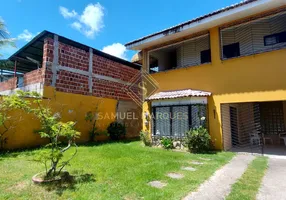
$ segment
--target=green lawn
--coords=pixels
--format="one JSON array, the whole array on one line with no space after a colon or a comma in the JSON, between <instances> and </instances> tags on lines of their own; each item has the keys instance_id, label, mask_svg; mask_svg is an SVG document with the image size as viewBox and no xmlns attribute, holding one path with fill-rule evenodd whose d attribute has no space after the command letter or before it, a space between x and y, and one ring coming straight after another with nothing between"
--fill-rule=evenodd
<instances>
[{"instance_id":1,"label":"green lawn","mask_svg":"<svg viewBox=\"0 0 286 200\"><path fill-rule=\"evenodd\" d=\"M67 169L72 175L76 176L76 181L70 184L65 183L57 185L36 185L32 183L31 178L33 175L44 170L44 167L40 164L32 161L34 155L41 150L33 150L10 154L0 155L0 199L106 199L124 199L128 200L139 199L179 199L198 187L201 183L209 177L219 168L230 160L234 154L229 152L224 153L197 155L188 153L168 151L163 149L143 147L140 142L131 142L129 143L113 143L94 146L83 146L79 147L79 153ZM206 164L198 166L192 165L198 170L194 172L180 170L182 166L191 166L188 162L194 160L199 160ZM154 180L160 180L169 184L162 189L152 188L147 183ZM180 172L186 176L180 180L175 180L165 176L169 172ZM200 158L211 158L209 161L200 160Z\"/></svg>"},{"instance_id":2,"label":"green lawn","mask_svg":"<svg viewBox=\"0 0 286 200\"><path fill-rule=\"evenodd\" d=\"M241 178L232 186L232 190L230 194L227 198L227 200L242 200L240 199L247 200L252 200L256 199L256 195L260 187L262 179L264 175L267 168L267 158L265 157L257 157L256 159L251 162L248 168Z\"/></svg>"}]
</instances>

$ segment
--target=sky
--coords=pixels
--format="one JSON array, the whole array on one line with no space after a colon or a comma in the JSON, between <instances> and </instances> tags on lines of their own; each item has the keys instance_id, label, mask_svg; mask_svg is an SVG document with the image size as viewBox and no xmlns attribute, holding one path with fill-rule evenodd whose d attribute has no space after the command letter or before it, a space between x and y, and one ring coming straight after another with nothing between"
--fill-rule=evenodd
<instances>
[{"instance_id":1,"label":"sky","mask_svg":"<svg viewBox=\"0 0 286 200\"><path fill-rule=\"evenodd\" d=\"M76 41L129 61L136 52L127 50L124 45L128 42L192 19L238 2L241 0L178 0L174 1L168 0L146 0L142 1L126 0L33 0L2 0L0 11L0 18L5 24L10 34L10 37L15 39L16 43L16 48L10 47L4 47L0 49L0 54L4 55L0 59L7 58L23 46L43 30L47 30Z\"/></svg>"}]
</instances>

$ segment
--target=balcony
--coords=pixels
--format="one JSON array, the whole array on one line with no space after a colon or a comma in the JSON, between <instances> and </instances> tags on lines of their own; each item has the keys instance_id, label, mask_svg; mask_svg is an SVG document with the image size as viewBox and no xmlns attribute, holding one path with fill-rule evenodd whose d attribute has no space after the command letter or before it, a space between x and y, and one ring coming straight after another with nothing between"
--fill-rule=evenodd
<instances>
[{"instance_id":1,"label":"balcony","mask_svg":"<svg viewBox=\"0 0 286 200\"><path fill-rule=\"evenodd\" d=\"M163 47L163 48L156 49L149 52L149 65L150 73L154 73L164 71L181 68L200 65L211 62L210 39L209 34L205 34L194 38L178 43Z\"/></svg>"},{"instance_id":2,"label":"balcony","mask_svg":"<svg viewBox=\"0 0 286 200\"><path fill-rule=\"evenodd\" d=\"M233 58L257 54L276 50L281 49L286 47L286 12L281 12L276 14L275 14L244 23L221 29L220 31L221 39L221 59L225 60Z\"/></svg>"}]
</instances>

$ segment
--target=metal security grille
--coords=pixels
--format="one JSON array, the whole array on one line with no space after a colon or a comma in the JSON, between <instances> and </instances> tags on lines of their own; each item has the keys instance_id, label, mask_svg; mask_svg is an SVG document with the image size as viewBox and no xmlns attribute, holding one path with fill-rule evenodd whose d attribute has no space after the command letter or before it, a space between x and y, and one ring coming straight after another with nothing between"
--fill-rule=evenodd
<instances>
[{"instance_id":1,"label":"metal security grille","mask_svg":"<svg viewBox=\"0 0 286 200\"><path fill-rule=\"evenodd\" d=\"M156 120L154 121L155 127L155 131L154 129L156 135L168 136L171 135L171 122L170 118L171 112L170 113L171 109L170 107L158 107L155 112L156 114Z\"/></svg>"},{"instance_id":2,"label":"metal security grille","mask_svg":"<svg viewBox=\"0 0 286 200\"><path fill-rule=\"evenodd\" d=\"M263 153L263 135L261 131L260 110L259 103L240 103L236 104L221 104L222 124L223 136L224 146L224 150L228 150L240 152Z\"/></svg>"},{"instance_id":3,"label":"metal security grille","mask_svg":"<svg viewBox=\"0 0 286 200\"><path fill-rule=\"evenodd\" d=\"M192 105L181 105L163 106L159 106L153 107L153 112L152 117L153 115L152 130L152 135L158 137L167 136L176 138L180 138L184 137L186 132L192 128L203 126L207 126L207 116L206 118L207 110L207 106L203 104L196 104Z\"/></svg>"},{"instance_id":4,"label":"metal security grille","mask_svg":"<svg viewBox=\"0 0 286 200\"><path fill-rule=\"evenodd\" d=\"M149 51L149 65L150 73L154 73L162 71L172 70L172 69L188 67L199 65L206 63L211 63L210 37L209 32L205 31L193 36L194 37L180 42L155 49Z\"/></svg>"},{"instance_id":5,"label":"metal security grille","mask_svg":"<svg viewBox=\"0 0 286 200\"><path fill-rule=\"evenodd\" d=\"M189 129L189 121L188 106L174 106L172 109L172 135L176 137L183 137L185 134Z\"/></svg>"},{"instance_id":6,"label":"metal security grille","mask_svg":"<svg viewBox=\"0 0 286 200\"><path fill-rule=\"evenodd\" d=\"M211 49L210 48L210 37L208 33L207 35L201 36L186 42L180 44L180 45L177 50L177 68L181 68L186 67L199 65L203 63L211 62L210 57L210 50L209 52L209 61L205 62L202 60L204 55L202 54L206 51Z\"/></svg>"},{"instance_id":7,"label":"metal security grille","mask_svg":"<svg viewBox=\"0 0 286 200\"><path fill-rule=\"evenodd\" d=\"M222 59L227 59L233 57L243 56L255 54L274 50L284 48L286 47L286 13L282 12L277 14L243 24L227 28L221 30L221 51Z\"/></svg>"}]
</instances>

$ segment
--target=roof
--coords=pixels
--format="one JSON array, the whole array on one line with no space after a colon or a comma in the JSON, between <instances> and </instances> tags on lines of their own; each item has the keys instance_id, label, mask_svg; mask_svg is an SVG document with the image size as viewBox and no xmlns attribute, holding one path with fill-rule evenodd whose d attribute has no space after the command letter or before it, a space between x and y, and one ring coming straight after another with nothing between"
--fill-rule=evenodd
<instances>
[{"instance_id":1,"label":"roof","mask_svg":"<svg viewBox=\"0 0 286 200\"><path fill-rule=\"evenodd\" d=\"M170 99L186 97L204 97L211 96L211 94L212 93L198 90L187 89L185 90L167 91L157 93L149 97L147 100L155 100L166 99Z\"/></svg>"},{"instance_id":2,"label":"roof","mask_svg":"<svg viewBox=\"0 0 286 200\"><path fill-rule=\"evenodd\" d=\"M37 61L41 63L42 63L44 39L48 37L52 38L55 36L53 35L58 35L59 41L84 50L89 51L89 47L93 49L93 54L97 55L122 64L136 69L140 69L141 67L140 65L133 63L111 55L91 47L59 35L49 31L44 30L35 37L32 40L19 50L8 58L9 60L13 61L17 61L17 70L24 72L27 72L38 68L38 64L34 62ZM32 59L30 59L26 58L28 57Z\"/></svg>"},{"instance_id":3,"label":"roof","mask_svg":"<svg viewBox=\"0 0 286 200\"><path fill-rule=\"evenodd\" d=\"M209 28L211 22L217 22L212 24L213 28L221 23L225 23L233 20L265 11L265 10L275 8L286 4L285 0L244 0L239 3L235 4L229 6L210 13L182 23L177 25L149 35L143 37L125 44L126 48L137 50L141 50L144 48L138 47L144 43L152 42L150 40L158 40L165 36L177 34L188 29L194 29L201 25L200 29L205 29ZM233 17L229 17L225 15L222 15L227 13ZM203 24L207 22L209 24Z\"/></svg>"}]
</instances>

